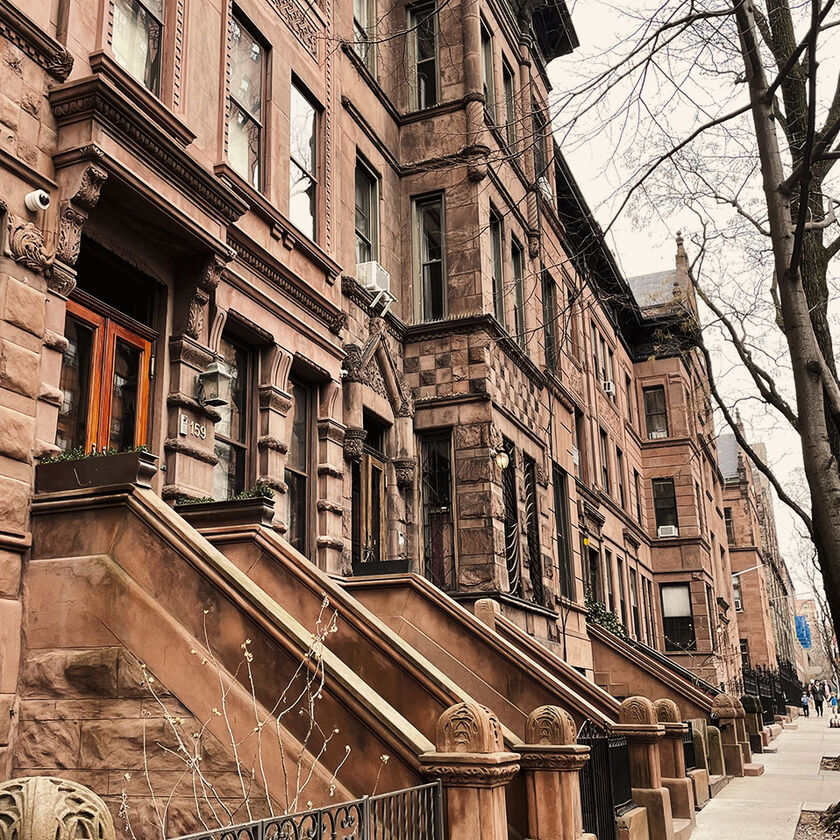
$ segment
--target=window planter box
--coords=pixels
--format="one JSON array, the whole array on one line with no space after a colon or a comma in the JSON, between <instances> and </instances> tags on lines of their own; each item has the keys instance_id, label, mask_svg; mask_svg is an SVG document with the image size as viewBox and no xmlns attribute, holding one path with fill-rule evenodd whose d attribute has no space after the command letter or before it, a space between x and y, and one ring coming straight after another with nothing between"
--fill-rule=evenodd
<instances>
[{"instance_id":1,"label":"window planter box","mask_svg":"<svg viewBox=\"0 0 840 840\"><path fill-rule=\"evenodd\" d=\"M233 499L221 501L177 504L174 509L191 525L197 529L237 526L264 526L271 527L274 516L275 500L265 497L253 497L255 498Z\"/></svg>"},{"instance_id":2,"label":"window planter box","mask_svg":"<svg viewBox=\"0 0 840 840\"><path fill-rule=\"evenodd\" d=\"M152 478L157 471L158 455L145 451L139 451L87 457L76 460L59 461L37 464L35 472L35 493L61 492L96 487L116 485L135 484L140 487L150 488Z\"/></svg>"},{"instance_id":3,"label":"window planter box","mask_svg":"<svg viewBox=\"0 0 840 840\"><path fill-rule=\"evenodd\" d=\"M353 576L356 577L378 575L382 575L405 574L411 572L411 559L406 557L398 559L383 561L359 562L353 562L352 566Z\"/></svg>"}]
</instances>

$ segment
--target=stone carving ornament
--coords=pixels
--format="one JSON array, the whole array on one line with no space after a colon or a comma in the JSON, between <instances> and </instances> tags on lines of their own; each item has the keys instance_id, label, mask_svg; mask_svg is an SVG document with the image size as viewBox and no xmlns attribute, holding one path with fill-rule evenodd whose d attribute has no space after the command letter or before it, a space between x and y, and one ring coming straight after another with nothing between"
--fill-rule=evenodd
<instances>
[{"instance_id":1,"label":"stone carving ornament","mask_svg":"<svg viewBox=\"0 0 840 840\"><path fill-rule=\"evenodd\" d=\"M576 743L576 729L571 715L565 710L553 705L547 705L536 708L529 716L526 722L525 737L527 743L533 745L563 745Z\"/></svg>"},{"instance_id":2,"label":"stone carving ornament","mask_svg":"<svg viewBox=\"0 0 840 840\"><path fill-rule=\"evenodd\" d=\"M737 717L737 713L732 698L728 695L723 693L716 696L712 703L711 714L719 719L733 719Z\"/></svg>"},{"instance_id":3,"label":"stone carving ornament","mask_svg":"<svg viewBox=\"0 0 840 840\"><path fill-rule=\"evenodd\" d=\"M415 459L411 458L396 458L393 463L394 463L397 486L402 489L411 489L414 484L414 479L417 465Z\"/></svg>"},{"instance_id":4,"label":"stone carving ornament","mask_svg":"<svg viewBox=\"0 0 840 840\"><path fill-rule=\"evenodd\" d=\"M345 430L343 449L345 459L352 461L356 461L360 460L362 456L364 443L368 432L362 428L350 427Z\"/></svg>"},{"instance_id":5,"label":"stone carving ornament","mask_svg":"<svg viewBox=\"0 0 840 840\"><path fill-rule=\"evenodd\" d=\"M661 723L681 723L682 719L681 714L677 705L674 701L666 698L658 699L654 704L657 720Z\"/></svg>"},{"instance_id":6,"label":"stone carving ornament","mask_svg":"<svg viewBox=\"0 0 840 840\"><path fill-rule=\"evenodd\" d=\"M43 232L34 223L23 220L13 214L8 213L8 253L18 263L33 272L48 274L55 258L54 254L45 248Z\"/></svg>"},{"instance_id":7,"label":"stone carving ornament","mask_svg":"<svg viewBox=\"0 0 840 840\"><path fill-rule=\"evenodd\" d=\"M621 724L636 725L655 725L657 721L653 704L648 698L640 696L634 696L626 699L621 703L619 713L619 720Z\"/></svg>"},{"instance_id":8,"label":"stone carving ornament","mask_svg":"<svg viewBox=\"0 0 840 840\"><path fill-rule=\"evenodd\" d=\"M440 716L437 727L437 747L440 752L449 753L490 753L502 750L501 729L498 720L492 711L481 705L469 701L457 704L449 708Z\"/></svg>"},{"instance_id":9,"label":"stone carving ornament","mask_svg":"<svg viewBox=\"0 0 840 840\"><path fill-rule=\"evenodd\" d=\"M106 804L89 789L75 782L52 777L29 777L11 780L0 784L0 840L114 840L115 832L112 818Z\"/></svg>"},{"instance_id":10,"label":"stone carving ornament","mask_svg":"<svg viewBox=\"0 0 840 840\"><path fill-rule=\"evenodd\" d=\"M83 226L87 218L85 214L75 210L72 206L68 206L62 211L60 223L57 252L56 256L61 261L70 266L74 266L80 252L81 236Z\"/></svg>"}]
</instances>

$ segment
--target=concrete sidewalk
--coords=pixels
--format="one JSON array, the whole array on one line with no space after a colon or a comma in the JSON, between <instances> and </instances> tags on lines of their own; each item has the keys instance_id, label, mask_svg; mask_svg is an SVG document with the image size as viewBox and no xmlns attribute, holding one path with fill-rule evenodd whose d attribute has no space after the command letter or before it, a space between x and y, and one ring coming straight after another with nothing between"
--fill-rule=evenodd
<instances>
[{"instance_id":1,"label":"concrete sidewalk","mask_svg":"<svg viewBox=\"0 0 840 840\"><path fill-rule=\"evenodd\" d=\"M840 771L819 772L820 757L840 755L840 729L829 729L828 717L812 718L798 718L798 730L785 730L773 744L779 752L754 756L754 761L766 765L762 776L733 779L697 816L697 826L691 840L792 840L803 805L812 810L819 810L840 799Z\"/></svg>"}]
</instances>

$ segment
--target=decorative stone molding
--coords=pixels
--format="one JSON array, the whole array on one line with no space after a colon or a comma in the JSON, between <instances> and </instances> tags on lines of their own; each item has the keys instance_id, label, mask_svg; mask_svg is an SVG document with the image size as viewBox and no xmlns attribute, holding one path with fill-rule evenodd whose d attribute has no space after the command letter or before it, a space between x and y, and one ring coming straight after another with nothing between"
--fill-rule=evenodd
<instances>
[{"instance_id":1,"label":"decorative stone molding","mask_svg":"<svg viewBox=\"0 0 840 840\"><path fill-rule=\"evenodd\" d=\"M207 262L202 270L198 284L201 289L209 294L216 289L220 281L227 262L218 255L214 254Z\"/></svg>"},{"instance_id":2,"label":"decorative stone molding","mask_svg":"<svg viewBox=\"0 0 840 840\"><path fill-rule=\"evenodd\" d=\"M653 704L648 698L640 696L632 696L622 701L619 711L619 723L629 725L655 725L657 722L656 713Z\"/></svg>"},{"instance_id":3,"label":"decorative stone molding","mask_svg":"<svg viewBox=\"0 0 840 840\"><path fill-rule=\"evenodd\" d=\"M520 765L515 754L502 754L511 756L506 761L498 763L484 763L481 756L470 756L465 758L471 763L456 763L457 756L446 756L452 761L449 763L422 763L421 772L428 777L441 780L445 787L468 787L489 788L504 787L519 772Z\"/></svg>"},{"instance_id":4,"label":"decorative stone molding","mask_svg":"<svg viewBox=\"0 0 840 840\"><path fill-rule=\"evenodd\" d=\"M571 745L557 746L545 745L541 751L536 745L524 745L518 748L522 769L529 770L558 771L564 772L579 771L590 758L590 747L583 745Z\"/></svg>"},{"instance_id":5,"label":"decorative stone molding","mask_svg":"<svg viewBox=\"0 0 840 840\"><path fill-rule=\"evenodd\" d=\"M565 710L553 705L547 705L536 708L529 716L526 722L525 733L526 742L530 745L563 745L576 743L576 727L570 714Z\"/></svg>"},{"instance_id":6,"label":"decorative stone molding","mask_svg":"<svg viewBox=\"0 0 840 840\"><path fill-rule=\"evenodd\" d=\"M261 409L267 409L275 411L284 416L286 416L291 409L293 400L291 395L272 385L264 385L259 387L258 391L259 405Z\"/></svg>"},{"instance_id":7,"label":"decorative stone molding","mask_svg":"<svg viewBox=\"0 0 840 840\"><path fill-rule=\"evenodd\" d=\"M487 753L502 750L503 746L500 726L495 714L485 707L471 701L467 701L451 706L438 719L436 740L438 751L449 753Z\"/></svg>"},{"instance_id":8,"label":"decorative stone molding","mask_svg":"<svg viewBox=\"0 0 840 840\"><path fill-rule=\"evenodd\" d=\"M205 307L209 299L204 292L197 290L190 301L186 326L184 328L184 334L195 340L199 340L203 333L205 318Z\"/></svg>"},{"instance_id":9,"label":"decorative stone molding","mask_svg":"<svg viewBox=\"0 0 840 840\"><path fill-rule=\"evenodd\" d=\"M331 417L327 417L318 420L317 427L318 439L321 441L327 441L343 447L346 429L343 424Z\"/></svg>"},{"instance_id":10,"label":"decorative stone molding","mask_svg":"<svg viewBox=\"0 0 840 840\"><path fill-rule=\"evenodd\" d=\"M721 720L731 720L737 718L737 712L732 697L723 693L716 696L712 701L711 714Z\"/></svg>"},{"instance_id":11,"label":"decorative stone molding","mask_svg":"<svg viewBox=\"0 0 840 840\"><path fill-rule=\"evenodd\" d=\"M60 216L58 241L56 257L70 267L74 265L80 253L81 237L82 229L87 217L84 213L77 211L71 206L66 206Z\"/></svg>"},{"instance_id":12,"label":"decorative stone molding","mask_svg":"<svg viewBox=\"0 0 840 840\"><path fill-rule=\"evenodd\" d=\"M731 696L736 713L736 718L741 719L745 718L746 714L745 708L743 704L739 698Z\"/></svg>"},{"instance_id":13,"label":"decorative stone molding","mask_svg":"<svg viewBox=\"0 0 840 840\"><path fill-rule=\"evenodd\" d=\"M64 298L69 298L76 286L76 273L74 269L61 262L54 262L52 270L47 277L47 286L50 291Z\"/></svg>"},{"instance_id":14,"label":"decorative stone molding","mask_svg":"<svg viewBox=\"0 0 840 840\"><path fill-rule=\"evenodd\" d=\"M221 414L214 407L207 405L203 405L194 398L178 392L173 392L167 395L166 401L167 407L184 408L206 418L214 423L218 422L221 418Z\"/></svg>"},{"instance_id":15,"label":"decorative stone molding","mask_svg":"<svg viewBox=\"0 0 840 840\"><path fill-rule=\"evenodd\" d=\"M283 455L288 454L288 445L275 437L268 435L263 435L258 438L257 443L258 448L277 452Z\"/></svg>"},{"instance_id":16,"label":"decorative stone molding","mask_svg":"<svg viewBox=\"0 0 840 840\"><path fill-rule=\"evenodd\" d=\"M13 44L59 82L65 81L72 69L74 61L72 55L58 42L36 25L11 2L0 3L0 35Z\"/></svg>"},{"instance_id":17,"label":"decorative stone molding","mask_svg":"<svg viewBox=\"0 0 840 840\"><path fill-rule=\"evenodd\" d=\"M343 540L344 539L322 535L317 537L316 542L317 549L331 549L339 551L343 551L345 546Z\"/></svg>"},{"instance_id":18,"label":"decorative stone molding","mask_svg":"<svg viewBox=\"0 0 840 840\"><path fill-rule=\"evenodd\" d=\"M98 202L103 184L107 180L108 174L105 170L95 165L91 164L84 169L77 189L71 200L85 211L91 211Z\"/></svg>"},{"instance_id":19,"label":"decorative stone molding","mask_svg":"<svg viewBox=\"0 0 840 840\"><path fill-rule=\"evenodd\" d=\"M115 831L110 811L104 802L92 791L76 782L45 776L14 779L0 784L0 840L115 840Z\"/></svg>"},{"instance_id":20,"label":"decorative stone molding","mask_svg":"<svg viewBox=\"0 0 840 840\"><path fill-rule=\"evenodd\" d=\"M393 461L396 478L396 482L398 487L405 490L413 488L417 465L416 460L412 458L398 458Z\"/></svg>"},{"instance_id":21,"label":"decorative stone molding","mask_svg":"<svg viewBox=\"0 0 840 840\"><path fill-rule=\"evenodd\" d=\"M69 348L69 340L64 336L50 329L46 329L43 338L43 345L47 348L62 354Z\"/></svg>"},{"instance_id":22,"label":"decorative stone molding","mask_svg":"<svg viewBox=\"0 0 840 840\"><path fill-rule=\"evenodd\" d=\"M325 476L337 478L342 478L344 474L343 469L335 465L328 463L322 463L317 466L317 474L320 476Z\"/></svg>"},{"instance_id":23,"label":"decorative stone molding","mask_svg":"<svg viewBox=\"0 0 840 840\"><path fill-rule=\"evenodd\" d=\"M292 32L300 41L313 58L317 58L319 28L304 7L294 0L268 0L269 4Z\"/></svg>"},{"instance_id":24,"label":"decorative stone molding","mask_svg":"<svg viewBox=\"0 0 840 840\"><path fill-rule=\"evenodd\" d=\"M213 451L204 449L188 441L177 438L167 438L164 442L164 450L168 452L173 452L183 454L214 466L218 463L218 458Z\"/></svg>"},{"instance_id":25,"label":"decorative stone molding","mask_svg":"<svg viewBox=\"0 0 840 840\"><path fill-rule=\"evenodd\" d=\"M337 514L343 514L344 510L343 506L340 504L331 500L325 499L317 499L316 506L317 510Z\"/></svg>"},{"instance_id":26,"label":"decorative stone molding","mask_svg":"<svg viewBox=\"0 0 840 840\"><path fill-rule=\"evenodd\" d=\"M682 723L682 717L678 706L674 701L666 698L662 698L654 702L654 707L656 715L657 721L661 723Z\"/></svg>"},{"instance_id":27,"label":"decorative stone molding","mask_svg":"<svg viewBox=\"0 0 840 840\"><path fill-rule=\"evenodd\" d=\"M11 213L7 213L8 229L7 252L10 257L30 271L41 274L48 275L55 259L55 254L45 247L43 232L33 223L20 218Z\"/></svg>"},{"instance_id":28,"label":"decorative stone molding","mask_svg":"<svg viewBox=\"0 0 840 840\"><path fill-rule=\"evenodd\" d=\"M173 336L169 340L170 361L183 363L199 371L204 370L213 359L213 355L210 351L187 336Z\"/></svg>"},{"instance_id":29,"label":"decorative stone molding","mask_svg":"<svg viewBox=\"0 0 840 840\"><path fill-rule=\"evenodd\" d=\"M364 443L368 432L362 428L351 427L345 430L343 449L345 459L351 461L357 461L361 459Z\"/></svg>"}]
</instances>

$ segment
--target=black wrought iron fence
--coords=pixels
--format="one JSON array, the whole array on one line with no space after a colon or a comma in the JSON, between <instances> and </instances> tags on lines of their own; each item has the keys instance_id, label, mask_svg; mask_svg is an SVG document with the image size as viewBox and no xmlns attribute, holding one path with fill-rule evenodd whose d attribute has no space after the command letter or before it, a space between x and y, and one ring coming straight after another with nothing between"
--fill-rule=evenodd
<instances>
[{"instance_id":1,"label":"black wrought iron fence","mask_svg":"<svg viewBox=\"0 0 840 840\"><path fill-rule=\"evenodd\" d=\"M689 721L688 727L683 736L683 746L685 766L686 772L697 768L695 748L692 725Z\"/></svg>"},{"instance_id":2,"label":"black wrought iron fence","mask_svg":"<svg viewBox=\"0 0 840 840\"><path fill-rule=\"evenodd\" d=\"M275 817L189 835L179 840L444 840L441 785L439 781L429 784L290 815Z\"/></svg>"},{"instance_id":3,"label":"black wrought iron fence","mask_svg":"<svg viewBox=\"0 0 840 840\"><path fill-rule=\"evenodd\" d=\"M773 723L775 716L786 714L786 705L798 705L802 689L794 667L790 662L781 661L778 669L765 666L743 667L744 692L759 697L762 707L763 724L768 725Z\"/></svg>"},{"instance_id":4,"label":"black wrought iron fence","mask_svg":"<svg viewBox=\"0 0 840 840\"><path fill-rule=\"evenodd\" d=\"M621 735L611 734L594 721L586 719L578 734L578 743L590 746L590 759L584 765L579 775L583 826L584 832L595 835L600 840L613 840L616 831L615 818L632 806L627 740Z\"/></svg>"}]
</instances>

